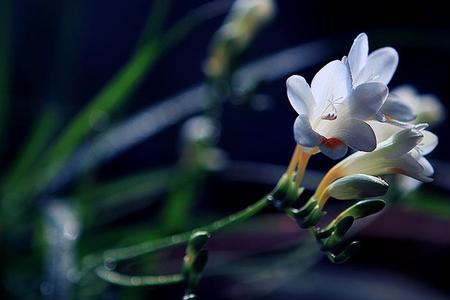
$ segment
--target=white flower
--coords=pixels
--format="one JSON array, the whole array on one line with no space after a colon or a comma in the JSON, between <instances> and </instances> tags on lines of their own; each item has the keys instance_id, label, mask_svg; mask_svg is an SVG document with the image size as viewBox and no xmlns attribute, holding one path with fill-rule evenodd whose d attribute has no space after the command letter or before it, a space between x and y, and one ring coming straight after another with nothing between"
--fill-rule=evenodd
<instances>
[{"instance_id":1,"label":"white flower","mask_svg":"<svg viewBox=\"0 0 450 300\"><path fill-rule=\"evenodd\" d=\"M365 121L373 118L383 104L388 94L388 90L385 84L377 82L362 83L353 90L348 67L342 62L337 59L324 66L314 77L310 87L303 77L295 75L287 79L287 93L291 104L299 115L294 124L294 136L297 143L305 148L312 148L312 153L318 149L326 155L335 159L343 157L346 153L349 146L357 150L366 151L373 151L376 146L376 139L373 131Z\"/></svg>"},{"instance_id":2,"label":"white flower","mask_svg":"<svg viewBox=\"0 0 450 300\"><path fill-rule=\"evenodd\" d=\"M401 112L397 107L393 112L394 116L392 117L398 120L408 122L414 121L415 124L420 123L428 123L431 125L439 124L445 117L445 111L443 106L435 96L427 94L419 94L414 87L407 85L403 85L393 90L389 96L388 99L383 106L389 105L389 102L394 101L398 103L397 106L402 105L414 113L414 115L409 115L409 118L403 119L405 120L400 119L400 115L408 116L405 109L401 109Z\"/></svg>"},{"instance_id":3,"label":"white flower","mask_svg":"<svg viewBox=\"0 0 450 300\"><path fill-rule=\"evenodd\" d=\"M396 129L396 133L378 144L376 149L372 152L357 152L349 156L330 169L322 180L317 189L314 197L317 199L322 199L329 185L333 183L336 179L356 174L364 174L374 176L379 176L391 174L402 174L421 181L426 182L432 181L431 177L434 171L432 166L424 156L430 153L436 146L438 142L437 136L430 132L425 130L426 124L421 124L414 127L405 129L389 124L383 124L385 132ZM375 128L375 132L379 133L379 129Z\"/></svg>"},{"instance_id":4,"label":"white flower","mask_svg":"<svg viewBox=\"0 0 450 300\"><path fill-rule=\"evenodd\" d=\"M371 82L379 82L387 85L391 79L397 67L399 58L395 49L388 47L381 48L369 54L368 36L364 33L360 33L354 41L347 58L344 56L343 61L348 65L352 79L353 87L356 87L364 83Z\"/></svg>"}]
</instances>

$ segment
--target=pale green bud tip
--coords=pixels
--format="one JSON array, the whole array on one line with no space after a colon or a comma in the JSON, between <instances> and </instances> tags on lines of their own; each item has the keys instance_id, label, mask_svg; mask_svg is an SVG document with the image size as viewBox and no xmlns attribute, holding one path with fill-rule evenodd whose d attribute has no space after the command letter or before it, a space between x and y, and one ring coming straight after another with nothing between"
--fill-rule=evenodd
<instances>
[{"instance_id":1,"label":"pale green bud tip","mask_svg":"<svg viewBox=\"0 0 450 300\"><path fill-rule=\"evenodd\" d=\"M188 245L189 249L195 253L197 253L203 248L210 237L209 233L205 231L197 231L192 234L189 240Z\"/></svg>"},{"instance_id":2,"label":"pale green bud tip","mask_svg":"<svg viewBox=\"0 0 450 300\"><path fill-rule=\"evenodd\" d=\"M346 176L335 181L329 185L328 190L329 195L334 198L340 200L344 200L355 199L379 196L384 195L387 191L389 186L386 182L378 177L362 174L356 174L354 175Z\"/></svg>"},{"instance_id":3,"label":"pale green bud tip","mask_svg":"<svg viewBox=\"0 0 450 300\"><path fill-rule=\"evenodd\" d=\"M338 264L343 263L353 256L360 250L361 246L360 242L356 241L355 241L351 243L343 250L343 251L337 254L329 253L327 253L327 257L334 263Z\"/></svg>"}]
</instances>

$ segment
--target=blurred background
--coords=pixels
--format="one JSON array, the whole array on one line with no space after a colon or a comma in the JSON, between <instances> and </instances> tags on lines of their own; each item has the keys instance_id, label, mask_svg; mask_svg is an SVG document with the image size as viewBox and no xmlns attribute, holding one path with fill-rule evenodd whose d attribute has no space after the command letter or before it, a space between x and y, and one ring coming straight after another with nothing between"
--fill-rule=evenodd
<instances>
[{"instance_id":1,"label":"blurred background","mask_svg":"<svg viewBox=\"0 0 450 300\"><path fill-rule=\"evenodd\" d=\"M439 1L403 4L384 1L365 3L358 1L263 1L266 5L248 15L232 9L233 1L130 0L57 1L53 0L0 0L0 110L1 218L0 223L1 299L181 299L184 288L182 283L165 287L126 287L108 283L93 274L79 275L89 255L109 249L136 244L192 229L250 205L271 190L287 166L295 145L291 127L296 116L286 97L285 81L291 74L301 74L309 81L324 63L347 54L354 38L361 32L368 33L371 50L390 45L399 51L400 64L390 86L413 85L420 94L434 94L448 111L450 95L450 29L446 5ZM314 240L291 220L274 209L267 209L260 215L214 236L208 244L210 259L198 288L198 299L450 299L450 197L448 123L444 120L431 129L440 137L439 144L430 157L436 172L434 182L406 192L394 184L387 197L388 207L379 214L359 224L352 237L363 242L361 251L344 264L334 266L323 254ZM114 266L123 273L133 275L168 274L179 271L184 249L176 246L168 250L141 256ZM315 156L311 161L305 184L310 191L333 161ZM328 209L331 215L349 204L332 202Z\"/></svg>"}]
</instances>

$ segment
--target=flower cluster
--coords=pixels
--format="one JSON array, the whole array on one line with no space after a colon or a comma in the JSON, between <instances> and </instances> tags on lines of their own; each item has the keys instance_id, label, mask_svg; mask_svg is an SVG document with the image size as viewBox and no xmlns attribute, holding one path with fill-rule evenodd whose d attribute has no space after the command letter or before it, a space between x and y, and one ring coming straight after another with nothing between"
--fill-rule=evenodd
<instances>
[{"instance_id":1,"label":"flower cluster","mask_svg":"<svg viewBox=\"0 0 450 300\"><path fill-rule=\"evenodd\" d=\"M285 176L290 188L290 194L288 213L298 220L300 226L308 228L315 226L323 215L322 211L328 199L333 198L342 200L375 197L385 194L389 186L380 176L391 174L401 174L423 182L429 182L433 173L433 168L425 156L435 148L438 142L437 136L427 130L428 124L423 122L437 123L443 118L442 107L434 97L418 95L411 87L401 87L390 93L388 85L397 67L399 58L396 50L390 47L381 48L369 54L368 37L363 32L355 40L347 56L326 64L313 78L310 86L302 76L295 75L288 78L286 84L289 101L298 114L294 124L294 136L297 146ZM358 203L342 213L324 229L317 228L313 231L324 250L333 250L355 219L376 212L384 207L379 200L367 200ZM342 159L347 153L349 148L354 149L353 153L338 163L326 173L310 200L300 210L291 207L302 191L300 187L309 158L319 152L333 159ZM329 252L328 256L337 262L340 254ZM341 257L346 257L345 252L354 249L355 245L351 244L348 249L343 251Z\"/></svg>"}]
</instances>

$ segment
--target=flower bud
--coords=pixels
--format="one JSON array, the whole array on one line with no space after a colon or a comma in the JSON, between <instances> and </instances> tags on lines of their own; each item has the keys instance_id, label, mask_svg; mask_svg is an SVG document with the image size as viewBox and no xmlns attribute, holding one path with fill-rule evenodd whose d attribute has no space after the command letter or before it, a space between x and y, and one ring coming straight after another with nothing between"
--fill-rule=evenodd
<instances>
[{"instance_id":1,"label":"flower bud","mask_svg":"<svg viewBox=\"0 0 450 300\"><path fill-rule=\"evenodd\" d=\"M273 0L237 0L232 7L230 12L221 28L215 35L211 48L211 53L205 65L205 71L208 76L215 77L220 77L226 75L230 70L236 57L240 55L246 48L256 34L274 15L275 7Z\"/></svg>"},{"instance_id":2,"label":"flower bud","mask_svg":"<svg viewBox=\"0 0 450 300\"><path fill-rule=\"evenodd\" d=\"M187 252L189 252L189 254L195 254L195 255L200 252L202 248L203 248L210 237L209 233L205 231L198 231L194 233L193 233L190 238L188 242L188 247Z\"/></svg>"},{"instance_id":3,"label":"flower bud","mask_svg":"<svg viewBox=\"0 0 450 300\"><path fill-rule=\"evenodd\" d=\"M203 249L197 255L192 265L192 270L194 274L201 274L203 271L206 265L208 258L208 253L207 251Z\"/></svg>"},{"instance_id":4,"label":"flower bud","mask_svg":"<svg viewBox=\"0 0 450 300\"><path fill-rule=\"evenodd\" d=\"M208 258L208 254L207 250L203 249L206 243L210 236L208 232L204 231L197 231L192 234L189 240L187 245L186 254L184 258L183 269L183 275L186 281L187 285L185 293L185 299L194 299L195 295L193 292L199 281L202 273L206 265Z\"/></svg>"},{"instance_id":5,"label":"flower bud","mask_svg":"<svg viewBox=\"0 0 450 300\"><path fill-rule=\"evenodd\" d=\"M335 227L340 221L348 217L351 217L356 220L376 213L382 210L385 206L385 202L380 199L370 199L366 200L362 200L351 206L342 212L328 225L324 231L330 230L330 229Z\"/></svg>"},{"instance_id":6,"label":"flower bud","mask_svg":"<svg viewBox=\"0 0 450 300\"><path fill-rule=\"evenodd\" d=\"M354 175L346 176L339 179L330 184L328 188L328 192L329 196L339 200L347 200L371 197L379 196L384 195L387 191L389 186L385 181L378 177L362 174L356 174Z\"/></svg>"}]
</instances>

